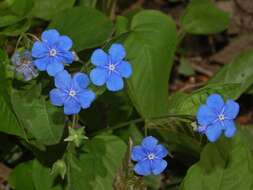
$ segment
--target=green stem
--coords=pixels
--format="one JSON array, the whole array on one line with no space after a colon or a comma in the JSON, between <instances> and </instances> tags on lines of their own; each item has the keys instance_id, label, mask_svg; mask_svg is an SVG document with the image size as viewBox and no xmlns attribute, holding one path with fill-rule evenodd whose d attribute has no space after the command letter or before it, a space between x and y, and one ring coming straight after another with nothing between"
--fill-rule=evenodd
<instances>
[{"instance_id":1,"label":"green stem","mask_svg":"<svg viewBox=\"0 0 253 190\"><path fill-rule=\"evenodd\" d=\"M75 128L78 121L78 114L74 114L76 115L73 115L72 126L72 128Z\"/></svg>"},{"instance_id":2,"label":"green stem","mask_svg":"<svg viewBox=\"0 0 253 190\"><path fill-rule=\"evenodd\" d=\"M144 126L144 132L145 138L148 134L148 128L146 123Z\"/></svg>"},{"instance_id":3,"label":"green stem","mask_svg":"<svg viewBox=\"0 0 253 190\"><path fill-rule=\"evenodd\" d=\"M27 36L29 36L38 41L40 41L40 39L36 36L35 35L30 33L26 33Z\"/></svg>"},{"instance_id":4,"label":"green stem","mask_svg":"<svg viewBox=\"0 0 253 190\"><path fill-rule=\"evenodd\" d=\"M142 122L145 122L146 120L147 119L139 118L137 119L132 120L122 123L121 124L106 128L93 133L93 134L90 135L93 136L94 136L101 133L109 131L118 129L126 127L130 125L130 124L134 124ZM184 118L190 121L193 121L194 119L194 117L190 115L180 115L173 114L169 115L157 117L150 118L149 121L162 119L169 118Z\"/></svg>"}]
</instances>

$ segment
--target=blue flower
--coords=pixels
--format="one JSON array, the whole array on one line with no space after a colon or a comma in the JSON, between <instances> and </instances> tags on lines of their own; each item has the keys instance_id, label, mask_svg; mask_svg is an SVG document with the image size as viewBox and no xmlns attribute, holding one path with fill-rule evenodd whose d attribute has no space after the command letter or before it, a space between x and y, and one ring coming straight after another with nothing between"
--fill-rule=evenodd
<instances>
[{"instance_id":1,"label":"blue flower","mask_svg":"<svg viewBox=\"0 0 253 190\"><path fill-rule=\"evenodd\" d=\"M32 50L32 56L37 59L34 62L39 71L47 71L47 73L51 76L53 76L64 69L64 64L71 64L75 58L70 50L72 46L72 41L69 37L65 36L60 36L58 32L56 30L52 29L53 30L48 30L43 32L41 37L43 41L38 41L34 43Z\"/></svg>"},{"instance_id":2,"label":"blue flower","mask_svg":"<svg viewBox=\"0 0 253 190\"><path fill-rule=\"evenodd\" d=\"M208 97L205 105L200 106L200 107L197 113L197 119L198 123L200 126L198 131L205 134L207 137L209 141L214 142L219 138L222 133L223 131L225 135L225 136L229 138L233 137L236 131L234 120L238 114L239 112L239 104L232 100L227 100L226 104L219 94L213 94Z\"/></svg>"},{"instance_id":3,"label":"blue flower","mask_svg":"<svg viewBox=\"0 0 253 190\"><path fill-rule=\"evenodd\" d=\"M132 68L129 62L122 60L125 58L126 54L124 47L120 44L114 44L110 47L109 52L109 54L106 54L102 49L98 49L93 52L91 59L91 63L97 67L91 71L90 76L91 80L95 85L100 86L104 85L106 83L108 90L113 91L117 91L123 89L124 85L124 83L122 77L127 78L131 76L132 72Z\"/></svg>"},{"instance_id":4,"label":"blue flower","mask_svg":"<svg viewBox=\"0 0 253 190\"><path fill-rule=\"evenodd\" d=\"M72 79L71 75L65 70L60 72L55 76L55 84L56 88L50 91L50 99L52 104L56 106L64 106L64 112L67 116L68 115L76 114L80 112L81 108L85 109L89 107L95 98L95 93L87 88L89 84L89 80L87 75L82 73L76 73L73 77Z\"/></svg>"},{"instance_id":5,"label":"blue flower","mask_svg":"<svg viewBox=\"0 0 253 190\"><path fill-rule=\"evenodd\" d=\"M25 50L21 52L15 52L12 57L11 60L14 66L15 66L15 70L17 74L23 75L25 81L28 81L38 76L38 73L35 67L34 66L32 56L30 51L26 50Z\"/></svg>"},{"instance_id":6,"label":"blue flower","mask_svg":"<svg viewBox=\"0 0 253 190\"><path fill-rule=\"evenodd\" d=\"M167 156L168 152L164 146L159 144L157 139L151 136L148 136L142 140L141 146L137 146L133 147L131 157L133 161L139 162L135 165L134 170L137 174L145 176L153 174L158 175L164 171L167 166L167 163L163 158Z\"/></svg>"}]
</instances>

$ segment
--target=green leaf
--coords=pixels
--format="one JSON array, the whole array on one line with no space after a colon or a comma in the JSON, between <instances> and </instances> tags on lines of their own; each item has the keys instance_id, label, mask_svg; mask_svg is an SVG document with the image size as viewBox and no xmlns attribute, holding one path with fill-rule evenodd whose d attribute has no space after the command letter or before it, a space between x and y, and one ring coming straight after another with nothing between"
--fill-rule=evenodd
<instances>
[{"instance_id":1,"label":"green leaf","mask_svg":"<svg viewBox=\"0 0 253 190\"><path fill-rule=\"evenodd\" d=\"M13 15L3 15L5 16L1 16L0 23L0 27L5 27L16 23L23 19L23 18Z\"/></svg>"},{"instance_id":2,"label":"green leaf","mask_svg":"<svg viewBox=\"0 0 253 190\"><path fill-rule=\"evenodd\" d=\"M9 93L11 85L9 80L6 78L5 65L8 59L7 55L0 49L0 97L0 119L1 123L0 127L0 131L8 134L15 135L22 137L26 137L23 129L19 124L15 114L14 114L11 103L10 97L10 93Z\"/></svg>"},{"instance_id":3,"label":"green leaf","mask_svg":"<svg viewBox=\"0 0 253 190\"><path fill-rule=\"evenodd\" d=\"M225 66L214 76L210 79L209 83L213 83L217 82L224 83L240 83L240 88L238 89L238 93L241 94L247 90L253 83L253 71L252 67L253 59L253 50L251 50L241 54L237 57L230 63Z\"/></svg>"},{"instance_id":4,"label":"green leaf","mask_svg":"<svg viewBox=\"0 0 253 190\"><path fill-rule=\"evenodd\" d=\"M115 23L115 35L118 36L122 35L123 34L128 32L129 25L129 21L127 17L121 16L117 16Z\"/></svg>"},{"instance_id":5,"label":"green leaf","mask_svg":"<svg viewBox=\"0 0 253 190\"><path fill-rule=\"evenodd\" d=\"M46 145L50 145L58 143L61 139L64 127L64 116L62 112L58 109L50 104L50 103L45 101L43 97L38 97L34 94L39 91L38 88L35 87L26 91L13 91L12 96L12 100L14 109L22 125L41 143Z\"/></svg>"},{"instance_id":6,"label":"green leaf","mask_svg":"<svg viewBox=\"0 0 253 190\"><path fill-rule=\"evenodd\" d=\"M98 0L80 0L79 3L81 6L85 6L95 8Z\"/></svg>"},{"instance_id":7,"label":"green leaf","mask_svg":"<svg viewBox=\"0 0 253 190\"><path fill-rule=\"evenodd\" d=\"M25 32L30 28L31 24L31 20L25 19L13 25L6 27L1 30L0 29L0 34L8 36L17 36Z\"/></svg>"},{"instance_id":8,"label":"green leaf","mask_svg":"<svg viewBox=\"0 0 253 190\"><path fill-rule=\"evenodd\" d=\"M32 15L39 18L47 20L49 20L53 18L57 15L62 11L73 6L75 2L75 0L38 0L34 0L34 7L32 11Z\"/></svg>"},{"instance_id":9,"label":"green leaf","mask_svg":"<svg viewBox=\"0 0 253 190\"><path fill-rule=\"evenodd\" d=\"M29 162L20 163L22 164L17 165L11 173L8 179L8 181L12 188L13 188L16 190L34 190L34 185L32 179L31 181L32 175L32 168L33 162L31 161L27 161Z\"/></svg>"},{"instance_id":10,"label":"green leaf","mask_svg":"<svg viewBox=\"0 0 253 190\"><path fill-rule=\"evenodd\" d=\"M237 189L246 190L252 190L253 184L253 160L252 155L247 145L242 142L238 133L233 139L221 139L216 143L210 143L202 150L200 161L192 166L188 171L186 176L181 186L180 190L196 190L200 189L211 190L233 190Z\"/></svg>"},{"instance_id":11,"label":"green leaf","mask_svg":"<svg viewBox=\"0 0 253 190\"><path fill-rule=\"evenodd\" d=\"M170 108L169 112L171 113L186 114L195 115L200 105L205 103L206 99L210 94L217 93L222 95L224 99L236 99L239 97L238 90L240 88L240 84L233 84L235 83L229 84L219 84L215 83L217 84L211 84L204 87L193 92L191 95L187 96L183 94L179 94L170 99L170 101L175 102Z\"/></svg>"},{"instance_id":12,"label":"green leaf","mask_svg":"<svg viewBox=\"0 0 253 190\"><path fill-rule=\"evenodd\" d=\"M15 14L20 16L24 16L28 14L29 14L32 9L34 4L33 0L12 0L12 2L10 6L10 10Z\"/></svg>"},{"instance_id":13,"label":"green leaf","mask_svg":"<svg viewBox=\"0 0 253 190\"><path fill-rule=\"evenodd\" d=\"M113 190L113 183L116 173L120 166L124 157L127 148L123 141L117 137L113 136L97 136L90 141L85 144L77 158L73 154L69 153L68 158L69 164L70 162L70 167L67 175L69 175L68 190L84 190L99 190L104 189L109 190Z\"/></svg>"},{"instance_id":14,"label":"green leaf","mask_svg":"<svg viewBox=\"0 0 253 190\"><path fill-rule=\"evenodd\" d=\"M176 26L172 19L163 13L156 11L141 11L134 16L129 27L131 31L124 43L127 51L127 57L133 68L133 74L129 80L128 84L130 96L136 108L141 115L146 118L161 116L167 115L168 104L167 100L168 96L168 82L172 63L172 59L174 55L177 43L177 39Z\"/></svg>"},{"instance_id":15,"label":"green leaf","mask_svg":"<svg viewBox=\"0 0 253 190\"><path fill-rule=\"evenodd\" d=\"M184 14L181 19L181 23L184 30L189 33L194 34L213 34L218 33L224 30L228 27L230 20L230 15L216 7L214 3L209 0L192 0L186 9L185 13Z\"/></svg>"},{"instance_id":16,"label":"green leaf","mask_svg":"<svg viewBox=\"0 0 253 190\"><path fill-rule=\"evenodd\" d=\"M39 161L35 160L33 162L33 168L32 177L36 190L63 190L63 189L57 180L56 176L52 174L51 173L51 169L41 164Z\"/></svg>"},{"instance_id":17,"label":"green leaf","mask_svg":"<svg viewBox=\"0 0 253 190\"><path fill-rule=\"evenodd\" d=\"M86 7L77 7L75 8L69 9L58 14L52 21L49 26L49 28L54 28L60 31L61 34L68 35L74 42L74 49L78 51L83 50L88 48L92 48L102 44L109 38L112 32L113 26L112 22L104 15L100 12L94 9Z\"/></svg>"}]
</instances>

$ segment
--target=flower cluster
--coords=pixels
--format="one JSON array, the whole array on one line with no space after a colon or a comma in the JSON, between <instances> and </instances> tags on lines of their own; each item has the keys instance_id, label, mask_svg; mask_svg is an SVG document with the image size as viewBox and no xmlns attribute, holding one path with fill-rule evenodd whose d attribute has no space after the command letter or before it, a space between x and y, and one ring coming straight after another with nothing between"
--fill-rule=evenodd
<instances>
[{"instance_id":1,"label":"flower cluster","mask_svg":"<svg viewBox=\"0 0 253 190\"><path fill-rule=\"evenodd\" d=\"M227 99L226 104L220 95L218 94L212 94L207 98L206 103L205 105L200 106L200 107L197 113L197 118L198 124L201 126L197 129L200 133L204 133L207 137L209 141L214 142L221 136L222 132L224 132L225 136L229 138L233 137L236 131L234 120L238 114L239 112L239 104L232 100L228 100Z\"/></svg>"},{"instance_id":2,"label":"flower cluster","mask_svg":"<svg viewBox=\"0 0 253 190\"><path fill-rule=\"evenodd\" d=\"M38 73L35 67L40 71L46 71L49 75L54 77L56 87L50 91L50 100L53 105L58 106L63 106L65 115L71 115L79 113L81 109L89 108L96 96L94 92L88 89L90 82L88 75L78 72L72 77L64 67L66 65L70 65L79 58L74 51L71 51L73 44L72 40L66 35L60 35L58 31L54 29L49 29L51 30L44 31L41 36L41 40L37 40L33 45L31 53L28 51L23 54L14 54L13 59L13 65L15 63L17 72L24 75L25 80L29 80L33 77L37 77ZM117 91L123 89L124 83L122 78L129 78L132 73L131 64L124 60L126 53L124 47L120 44L112 44L109 50L108 56L101 48L94 51L91 57L91 61L95 68L91 71L89 75L93 84L99 86L106 84L109 91Z\"/></svg>"}]
</instances>

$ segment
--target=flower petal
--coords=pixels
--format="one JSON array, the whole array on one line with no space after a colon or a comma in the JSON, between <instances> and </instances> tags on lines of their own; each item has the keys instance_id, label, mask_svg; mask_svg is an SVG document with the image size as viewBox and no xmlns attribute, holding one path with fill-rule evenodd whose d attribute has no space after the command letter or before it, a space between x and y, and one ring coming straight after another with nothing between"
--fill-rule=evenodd
<instances>
[{"instance_id":1,"label":"flower petal","mask_svg":"<svg viewBox=\"0 0 253 190\"><path fill-rule=\"evenodd\" d=\"M73 115L79 113L81 109L81 105L75 100L73 99L75 98L68 98L67 101L64 102L64 113L67 115Z\"/></svg>"},{"instance_id":2,"label":"flower petal","mask_svg":"<svg viewBox=\"0 0 253 190\"><path fill-rule=\"evenodd\" d=\"M226 120L224 121L225 129L225 136L229 138L233 137L237 129L236 130L235 124L233 120Z\"/></svg>"},{"instance_id":3,"label":"flower petal","mask_svg":"<svg viewBox=\"0 0 253 190\"><path fill-rule=\"evenodd\" d=\"M156 145L155 149L154 147L154 152L156 156L156 157L161 158L163 158L167 156L168 154L168 152L166 148L162 145Z\"/></svg>"},{"instance_id":4,"label":"flower petal","mask_svg":"<svg viewBox=\"0 0 253 190\"><path fill-rule=\"evenodd\" d=\"M54 44L58 41L60 36L58 31L54 29L51 29L43 32L41 37L43 42L45 42L49 44L49 45L53 45Z\"/></svg>"},{"instance_id":5,"label":"flower petal","mask_svg":"<svg viewBox=\"0 0 253 190\"><path fill-rule=\"evenodd\" d=\"M71 88L71 84L72 80L70 74L65 70L62 71L58 73L57 74L55 77L55 84L57 88L64 90L69 90Z\"/></svg>"},{"instance_id":6,"label":"flower petal","mask_svg":"<svg viewBox=\"0 0 253 190\"><path fill-rule=\"evenodd\" d=\"M47 66L50 61L48 57L43 58L37 59L33 62L35 66L36 66L38 70L43 71L45 71L47 67Z\"/></svg>"},{"instance_id":7,"label":"flower petal","mask_svg":"<svg viewBox=\"0 0 253 190\"><path fill-rule=\"evenodd\" d=\"M117 69L121 75L122 76L126 78L129 78L131 76L132 72L132 67L130 63L126 61L122 61L121 63L117 65Z\"/></svg>"},{"instance_id":8,"label":"flower petal","mask_svg":"<svg viewBox=\"0 0 253 190\"><path fill-rule=\"evenodd\" d=\"M143 160L146 156L146 154L141 146L134 146L131 152L131 157L133 161L139 161Z\"/></svg>"},{"instance_id":9,"label":"flower petal","mask_svg":"<svg viewBox=\"0 0 253 190\"><path fill-rule=\"evenodd\" d=\"M51 103L56 106L61 106L63 105L63 101L65 98L65 96L60 90L55 88L56 89L52 89L50 92L50 95L49 93Z\"/></svg>"},{"instance_id":10,"label":"flower petal","mask_svg":"<svg viewBox=\"0 0 253 190\"><path fill-rule=\"evenodd\" d=\"M98 85L96 86L100 86L104 85L107 79L108 75L108 71L106 69L98 68L98 67L94 69L90 72L90 78L93 84Z\"/></svg>"},{"instance_id":11,"label":"flower petal","mask_svg":"<svg viewBox=\"0 0 253 190\"><path fill-rule=\"evenodd\" d=\"M215 111L217 112L215 113L220 113L222 110L224 106L224 102L222 98L219 94L213 94L211 95L207 98L207 99L206 103L208 107L209 107Z\"/></svg>"},{"instance_id":12,"label":"flower petal","mask_svg":"<svg viewBox=\"0 0 253 190\"><path fill-rule=\"evenodd\" d=\"M57 39L59 40L58 44L59 42L58 47L59 45L60 49L67 50L71 49L72 45L73 45L73 41L67 36L61 36Z\"/></svg>"},{"instance_id":13,"label":"flower petal","mask_svg":"<svg viewBox=\"0 0 253 190\"><path fill-rule=\"evenodd\" d=\"M141 143L144 149L150 151L154 151L155 148L158 142L158 140L152 136L147 136L149 137L145 137L142 141L142 143Z\"/></svg>"},{"instance_id":14,"label":"flower petal","mask_svg":"<svg viewBox=\"0 0 253 190\"><path fill-rule=\"evenodd\" d=\"M74 56L72 52L68 51L65 51L61 52L61 53L58 57L59 61L65 64L71 64L74 60Z\"/></svg>"},{"instance_id":15,"label":"flower petal","mask_svg":"<svg viewBox=\"0 0 253 190\"><path fill-rule=\"evenodd\" d=\"M34 43L32 49L32 56L36 58L41 58L47 56L49 53L49 51L45 44L42 42L38 41Z\"/></svg>"},{"instance_id":16,"label":"flower petal","mask_svg":"<svg viewBox=\"0 0 253 190\"><path fill-rule=\"evenodd\" d=\"M123 60L123 59L126 55L125 49L123 45L119 44L112 44L112 45L109 50L109 53L113 61L113 62L117 62Z\"/></svg>"},{"instance_id":17,"label":"flower petal","mask_svg":"<svg viewBox=\"0 0 253 190\"><path fill-rule=\"evenodd\" d=\"M123 79L117 74L113 73L112 72L108 79L106 83L106 85L108 89L108 90L113 91L118 91L122 89L123 89L124 85Z\"/></svg>"},{"instance_id":18,"label":"flower petal","mask_svg":"<svg viewBox=\"0 0 253 190\"><path fill-rule=\"evenodd\" d=\"M144 160L139 162L135 165L134 170L137 174L141 175L146 176L151 174L151 168L150 161L147 159L148 160Z\"/></svg>"},{"instance_id":19,"label":"flower petal","mask_svg":"<svg viewBox=\"0 0 253 190\"><path fill-rule=\"evenodd\" d=\"M207 137L210 142L215 142L220 136L222 132L222 128L219 123L220 122L216 122L215 124L208 126L208 127L205 133Z\"/></svg>"},{"instance_id":20,"label":"flower petal","mask_svg":"<svg viewBox=\"0 0 253 190\"><path fill-rule=\"evenodd\" d=\"M209 106L205 105L203 105L199 107L197 114L197 118L198 124L200 124L202 126L206 126L212 123L216 120L218 116L216 114L213 109L212 110Z\"/></svg>"},{"instance_id":21,"label":"flower petal","mask_svg":"<svg viewBox=\"0 0 253 190\"><path fill-rule=\"evenodd\" d=\"M21 63L21 54L18 52L16 52L12 55L11 60L12 64L16 66L20 65Z\"/></svg>"},{"instance_id":22,"label":"flower petal","mask_svg":"<svg viewBox=\"0 0 253 190\"><path fill-rule=\"evenodd\" d=\"M232 100L228 100L225 105L224 109L224 113L225 117L229 117L231 119L235 119L239 112L239 107L240 107L238 103Z\"/></svg>"},{"instance_id":23,"label":"flower petal","mask_svg":"<svg viewBox=\"0 0 253 190\"><path fill-rule=\"evenodd\" d=\"M83 73L79 73L81 72L77 73L74 75L73 80L75 88L77 88L86 89L90 83L90 81L87 75Z\"/></svg>"},{"instance_id":24,"label":"flower petal","mask_svg":"<svg viewBox=\"0 0 253 190\"><path fill-rule=\"evenodd\" d=\"M33 76L30 70L29 69L29 68L25 70L24 71L23 73L24 81L28 81L32 79Z\"/></svg>"},{"instance_id":25,"label":"flower petal","mask_svg":"<svg viewBox=\"0 0 253 190\"><path fill-rule=\"evenodd\" d=\"M158 175L162 173L165 169L167 166L167 162L165 160L161 159L156 159L152 160L151 164L152 172L154 175Z\"/></svg>"},{"instance_id":26,"label":"flower petal","mask_svg":"<svg viewBox=\"0 0 253 190\"><path fill-rule=\"evenodd\" d=\"M54 76L61 71L65 70L64 69L64 65L61 63L55 62L51 62L53 63L48 64L47 69L47 71L50 76Z\"/></svg>"},{"instance_id":27,"label":"flower petal","mask_svg":"<svg viewBox=\"0 0 253 190\"><path fill-rule=\"evenodd\" d=\"M91 104L94 100L96 96L94 92L90 90L84 90L83 92L79 93L78 93L77 97L83 109L87 109L86 108L90 107Z\"/></svg>"},{"instance_id":28,"label":"flower petal","mask_svg":"<svg viewBox=\"0 0 253 190\"><path fill-rule=\"evenodd\" d=\"M107 64L108 64L109 61L108 56L102 49L96 49L92 54L91 59L91 63L94 65L99 66L103 66Z\"/></svg>"}]
</instances>

